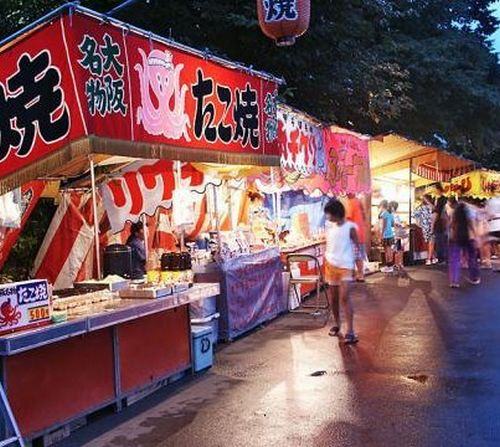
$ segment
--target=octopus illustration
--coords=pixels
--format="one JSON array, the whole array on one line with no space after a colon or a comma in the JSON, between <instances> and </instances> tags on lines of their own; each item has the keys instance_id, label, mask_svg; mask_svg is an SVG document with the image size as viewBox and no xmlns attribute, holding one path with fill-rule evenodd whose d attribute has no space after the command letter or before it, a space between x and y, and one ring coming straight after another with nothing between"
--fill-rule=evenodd
<instances>
[{"instance_id":1,"label":"octopus illustration","mask_svg":"<svg viewBox=\"0 0 500 447\"><path fill-rule=\"evenodd\" d=\"M176 140L184 137L186 141L190 141L188 130L190 126L189 118L185 111L185 97L188 90L187 84L181 86L180 77L185 64L174 65L172 53L155 49L150 51L148 56L140 47L138 50L142 59L142 64L137 63L134 68L138 72L140 81L141 103L137 110L137 123L142 124L148 133L154 135L161 135Z\"/></svg>"},{"instance_id":2,"label":"octopus illustration","mask_svg":"<svg viewBox=\"0 0 500 447\"><path fill-rule=\"evenodd\" d=\"M21 317L21 313L18 309L18 306L12 306L10 298L9 298L1 304L0 309L0 327L13 326L19 323Z\"/></svg>"}]
</instances>

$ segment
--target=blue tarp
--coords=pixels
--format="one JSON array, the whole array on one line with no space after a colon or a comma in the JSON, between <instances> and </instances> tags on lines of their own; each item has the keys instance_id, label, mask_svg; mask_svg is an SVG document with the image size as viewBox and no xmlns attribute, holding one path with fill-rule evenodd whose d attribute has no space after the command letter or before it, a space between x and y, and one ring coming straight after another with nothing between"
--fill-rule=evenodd
<instances>
[{"instance_id":1,"label":"blue tarp","mask_svg":"<svg viewBox=\"0 0 500 447\"><path fill-rule=\"evenodd\" d=\"M247 332L261 324L274 318L287 310L287 303L283 292L282 267L278 248L272 248L255 254L243 255L225 262L221 265L223 277L223 293L220 298L218 309L221 315L219 330L220 338L224 340L233 339Z\"/></svg>"}]
</instances>

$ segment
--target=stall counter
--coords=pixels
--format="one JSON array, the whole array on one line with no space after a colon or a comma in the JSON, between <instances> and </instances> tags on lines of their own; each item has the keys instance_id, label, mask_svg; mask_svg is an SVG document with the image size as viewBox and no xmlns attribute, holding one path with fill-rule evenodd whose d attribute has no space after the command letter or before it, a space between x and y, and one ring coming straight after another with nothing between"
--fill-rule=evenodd
<instances>
[{"instance_id":1,"label":"stall counter","mask_svg":"<svg viewBox=\"0 0 500 447\"><path fill-rule=\"evenodd\" d=\"M189 290L156 300L119 300L104 312L62 323L0 336L1 379L16 419L25 440L36 438L85 415L111 404L121 407L123 399L181 372L191 368L189 304L194 301L218 295L220 291L219 284L196 284Z\"/></svg>"}]
</instances>

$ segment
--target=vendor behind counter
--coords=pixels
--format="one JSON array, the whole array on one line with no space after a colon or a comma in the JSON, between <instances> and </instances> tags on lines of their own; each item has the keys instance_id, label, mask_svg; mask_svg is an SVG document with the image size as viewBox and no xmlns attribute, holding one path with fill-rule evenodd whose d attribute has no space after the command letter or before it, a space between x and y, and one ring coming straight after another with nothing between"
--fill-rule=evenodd
<instances>
[{"instance_id":1,"label":"vendor behind counter","mask_svg":"<svg viewBox=\"0 0 500 447\"><path fill-rule=\"evenodd\" d=\"M126 244L131 248L132 270L131 279L142 279L146 273L146 254L144 230L144 226L142 222L138 222L131 225L130 235L127 240Z\"/></svg>"}]
</instances>

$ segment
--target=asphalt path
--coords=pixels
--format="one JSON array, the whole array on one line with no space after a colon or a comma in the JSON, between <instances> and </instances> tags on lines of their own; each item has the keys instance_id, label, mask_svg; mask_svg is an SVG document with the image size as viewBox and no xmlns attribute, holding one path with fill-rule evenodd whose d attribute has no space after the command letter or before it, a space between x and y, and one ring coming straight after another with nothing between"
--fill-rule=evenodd
<instances>
[{"instance_id":1,"label":"asphalt path","mask_svg":"<svg viewBox=\"0 0 500 447\"><path fill-rule=\"evenodd\" d=\"M77 431L58 446L121 447L159 447L316 446L500 446L500 273L483 271L482 285L476 286L464 284L459 290L449 289L445 271L432 267L411 268L407 278L388 277L378 274L369 278L366 284L357 284L351 289L356 309L356 327L361 340L357 346L345 346L341 339L329 337L325 318L289 313L247 336L219 349L214 368L200 376L161 390L117 414L107 415Z\"/></svg>"}]
</instances>

